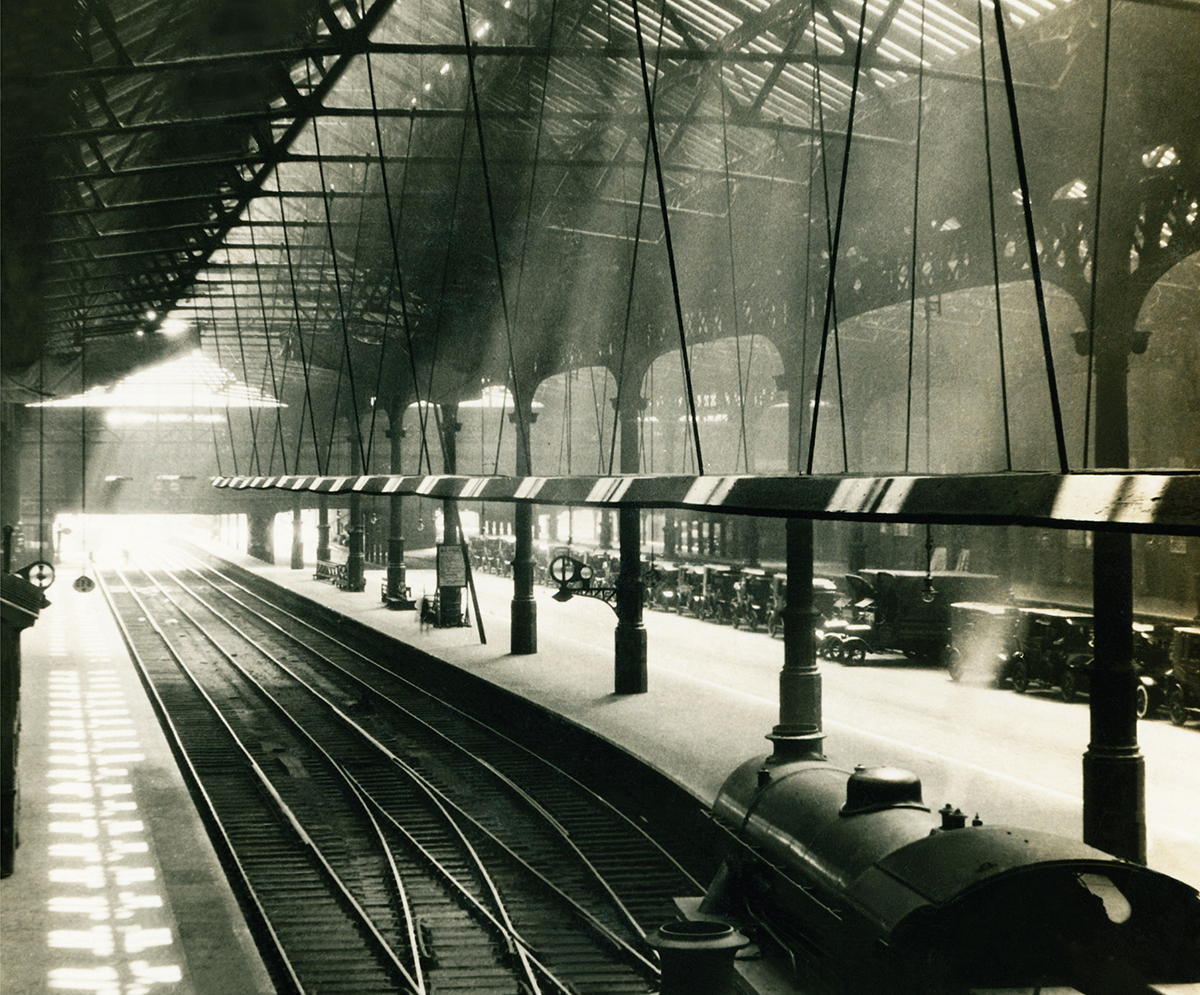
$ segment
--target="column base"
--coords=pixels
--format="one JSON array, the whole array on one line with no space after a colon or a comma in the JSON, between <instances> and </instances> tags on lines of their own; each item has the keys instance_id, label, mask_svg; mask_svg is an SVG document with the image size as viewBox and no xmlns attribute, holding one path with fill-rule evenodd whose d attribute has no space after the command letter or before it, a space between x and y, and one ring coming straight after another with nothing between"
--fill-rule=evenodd
<instances>
[{"instance_id":1,"label":"column base","mask_svg":"<svg viewBox=\"0 0 1200 995\"><path fill-rule=\"evenodd\" d=\"M537 653L537 625L536 602L531 598L514 598L511 603L511 614L510 653L514 655L527 655Z\"/></svg>"},{"instance_id":2,"label":"column base","mask_svg":"<svg viewBox=\"0 0 1200 995\"><path fill-rule=\"evenodd\" d=\"M1145 811L1145 760L1137 748L1127 749L1102 749L1090 748L1083 758L1083 842L1119 858L1142 864L1146 864L1147 854Z\"/></svg>"},{"instance_id":3,"label":"column base","mask_svg":"<svg viewBox=\"0 0 1200 995\"><path fill-rule=\"evenodd\" d=\"M388 610L415 610L417 604L411 597L411 593L406 582L406 570L404 565L392 565L387 566L387 579L381 589L381 599Z\"/></svg>"},{"instance_id":4,"label":"column base","mask_svg":"<svg viewBox=\"0 0 1200 995\"><path fill-rule=\"evenodd\" d=\"M352 560L348 561L346 567L345 583L338 585L344 590L355 593L365 591L365 578L363 564L361 558L356 564Z\"/></svg>"},{"instance_id":5,"label":"column base","mask_svg":"<svg viewBox=\"0 0 1200 995\"><path fill-rule=\"evenodd\" d=\"M464 589L457 587L440 587L438 596L439 616L436 624L439 628L454 627L463 627L470 624L463 609L462 593Z\"/></svg>"},{"instance_id":6,"label":"column base","mask_svg":"<svg viewBox=\"0 0 1200 995\"><path fill-rule=\"evenodd\" d=\"M624 628L618 624L615 633L615 694L633 694L644 693L648 690L647 643L647 633L643 627L633 628Z\"/></svg>"}]
</instances>

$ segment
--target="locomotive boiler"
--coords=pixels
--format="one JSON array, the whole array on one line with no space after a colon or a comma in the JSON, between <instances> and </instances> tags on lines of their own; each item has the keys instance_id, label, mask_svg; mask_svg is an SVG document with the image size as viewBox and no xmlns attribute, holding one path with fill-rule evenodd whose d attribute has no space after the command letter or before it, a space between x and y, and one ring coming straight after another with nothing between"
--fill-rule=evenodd
<instances>
[{"instance_id":1,"label":"locomotive boiler","mask_svg":"<svg viewBox=\"0 0 1200 995\"><path fill-rule=\"evenodd\" d=\"M924 802L918 777L888 766L843 771L820 759L786 762L760 757L745 763L727 778L714 805L714 818L727 833L728 854L699 911L759 929L791 955L800 991L892 995L1033 992L1052 988L1098 995L1156 992L1161 986L1200 982L1200 899L1192 886L1060 836L982 822L948 806L935 815Z\"/></svg>"}]
</instances>

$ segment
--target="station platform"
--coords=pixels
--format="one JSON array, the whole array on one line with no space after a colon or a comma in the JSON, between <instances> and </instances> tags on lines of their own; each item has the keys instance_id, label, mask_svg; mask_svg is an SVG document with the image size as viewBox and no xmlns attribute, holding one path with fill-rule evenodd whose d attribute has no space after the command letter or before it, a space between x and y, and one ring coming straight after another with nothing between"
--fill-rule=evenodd
<instances>
[{"instance_id":1,"label":"station platform","mask_svg":"<svg viewBox=\"0 0 1200 995\"><path fill-rule=\"evenodd\" d=\"M476 571L474 577L486 643L481 643L473 607L470 627L437 629L420 626L415 611L390 611L380 601L385 571L367 570L364 592L348 592L314 579L312 564L301 570L266 563L211 543L208 550L287 589L381 631L537 703L632 753L707 804L712 804L727 776L744 760L772 752L766 736L778 722L778 683L783 661L782 639L647 609L648 692L634 695L614 694L614 611L601 601L577 597L562 605L552 599L552 589L536 586L538 653L516 656L510 654L511 579ZM944 671L895 660L877 668L822 664L825 755L834 765L851 771L856 764L901 766L922 778L925 802L934 810L948 803L981 815L985 821L1082 838L1082 758L1090 736L1087 704L1064 705L1048 693L1025 695L951 682ZM1194 815L1200 808L1200 738L1194 729L1177 729L1164 720L1138 724L1145 761L1149 865L1200 888L1200 835ZM413 598L435 593L436 571L408 566L407 579ZM1040 745L1045 735L1064 745L1048 756ZM863 687L877 684L877 698L869 713ZM432 554L416 552L409 561L432 566ZM922 710L918 733L911 711Z\"/></svg>"},{"instance_id":2,"label":"station platform","mask_svg":"<svg viewBox=\"0 0 1200 995\"><path fill-rule=\"evenodd\" d=\"M18 774L20 805L14 873L0 882L0 990L7 995L41 995L50 992L126 995L267 995L275 991L101 592L80 593L62 576L45 594L52 605L22 634L21 731Z\"/></svg>"},{"instance_id":3,"label":"station platform","mask_svg":"<svg viewBox=\"0 0 1200 995\"><path fill-rule=\"evenodd\" d=\"M23 636L20 846L14 875L0 883L0 991L17 995L56 991L132 995L265 995L273 990L118 632L99 591L80 595L62 580L46 593L53 604ZM388 611L379 596L386 573L369 569L364 592L352 593L315 579L313 563L300 570L265 563L213 542L208 551L279 585L527 698L643 759L708 805L730 772L748 758L771 752L766 736L777 722L781 639L648 610L649 688L645 695L614 694L614 612L604 603L579 597L560 605L546 588L536 587L539 653L514 657L509 651L512 580L476 572L478 612L464 591L472 625L460 628L422 628L414 611ZM1088 709L1043 698L954 684L941 672L898 664L857 668L823 665L825 753L836 767L884 764L909 768L923 780L925 802L934 810L949 802L988 821L1081 837L1081 758L1088 738ZM1147 819L1151 866L1200 887L1200 839L1193 814L1200 809L1200 735L1159 721L1138 727L1147 761ZM1037 729L1017 726L1011 716L1032 710L1070 745L1051 757L1033 743ZM407 575L413 597L435 592L432 560L414 553ZM908 714L918 703L929 711L918 737ZM864 704L867 686L890 705Z\"/></svg>"}]
</instances>

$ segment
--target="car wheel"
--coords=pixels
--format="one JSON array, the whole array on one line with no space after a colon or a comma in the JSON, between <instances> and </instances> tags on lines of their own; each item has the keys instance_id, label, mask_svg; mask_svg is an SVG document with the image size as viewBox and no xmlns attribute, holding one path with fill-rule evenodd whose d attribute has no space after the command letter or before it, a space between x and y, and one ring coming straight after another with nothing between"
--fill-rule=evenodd
<instances>
[{"instance_id":1,"label":"car wheel","mask_svg":"<svg viewBox=\"0 0 1200 995\"><path fill-rule=\"evenodd\" d=\"M1139 682L1136 687L1135 692L1135 698L1136 714L1139 719L1145 719L1150 711L1150 697L1149 692L1145 685Z\"/></svg>"},{"instance_id":2,"label":"car wheel","mask_svg":"<svg viewBox=\"0 0 1200 995\"><path fill-rule=\"evenodd\" d=\"M964 674L964 669L962 655L958 650L951 648L948 652L947 667L949 675L952 681L957 682L961 681Z\"/></svg>"},{"instance_id":3,"label":"car wheel","mask_svg":"<svg viewBox=\"0 0 1200 995\"><path fill-rule=\"evenodd\" d=\"M1182 688L1177 686L1172 689L1168 698L1168 709L1172 723L1178 726L1184 725L1189 717Z\"/></svg>"},{"instance_id":4,"label":"car wheel","mask_svg":"<svg viewBox=\"0 0 1200 995\"><path fill-rule=\"evenodd\" d=\"M855 666L864 662L866 655L865 647L860 644L845 648L843 652L843 663L850 666Z\"/></svg>"},{"instance_id":5,"label":"car wheel","mask_svg":"<svg viewBox=\"0 0 1200 995\"><path fill-rule=\"evenodd\" d=\"M1074 669L1066 669L1062 676L1060 688L1060 694L1063 701L1068 703L1074 701L1077 696L1078 690L1078 676Z\"/></svg>"},{"instance_id":6,"label":"car wheel","mask_svg":"<svg viewBox=\"0 0 1200 995\"><path fill-rule=\"evenodd\" d=\"M1013 689L1018 693L1024 694L1028 690L1029 684L1029 676L1028 665L1024 659L1018 659L1013 661L1011 668L1010 679Z\"/></svg>"}]
</instances>

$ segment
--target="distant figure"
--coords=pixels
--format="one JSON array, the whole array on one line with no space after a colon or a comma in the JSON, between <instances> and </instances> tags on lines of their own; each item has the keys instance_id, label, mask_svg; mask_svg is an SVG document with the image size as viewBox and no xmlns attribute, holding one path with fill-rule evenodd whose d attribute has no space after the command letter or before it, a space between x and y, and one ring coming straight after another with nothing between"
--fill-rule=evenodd
<instances>
[{"instance_id":1,"label":"distant figure","mask_svg":"<svg viewBox=\"0 0 1200 995\"><path fill-rule=\"evenodd\" d=\"M437 597L430 597L423 594L418 603L418 618L421 631L437 625L439 609Z\"/></svg>"}]
</instances>

